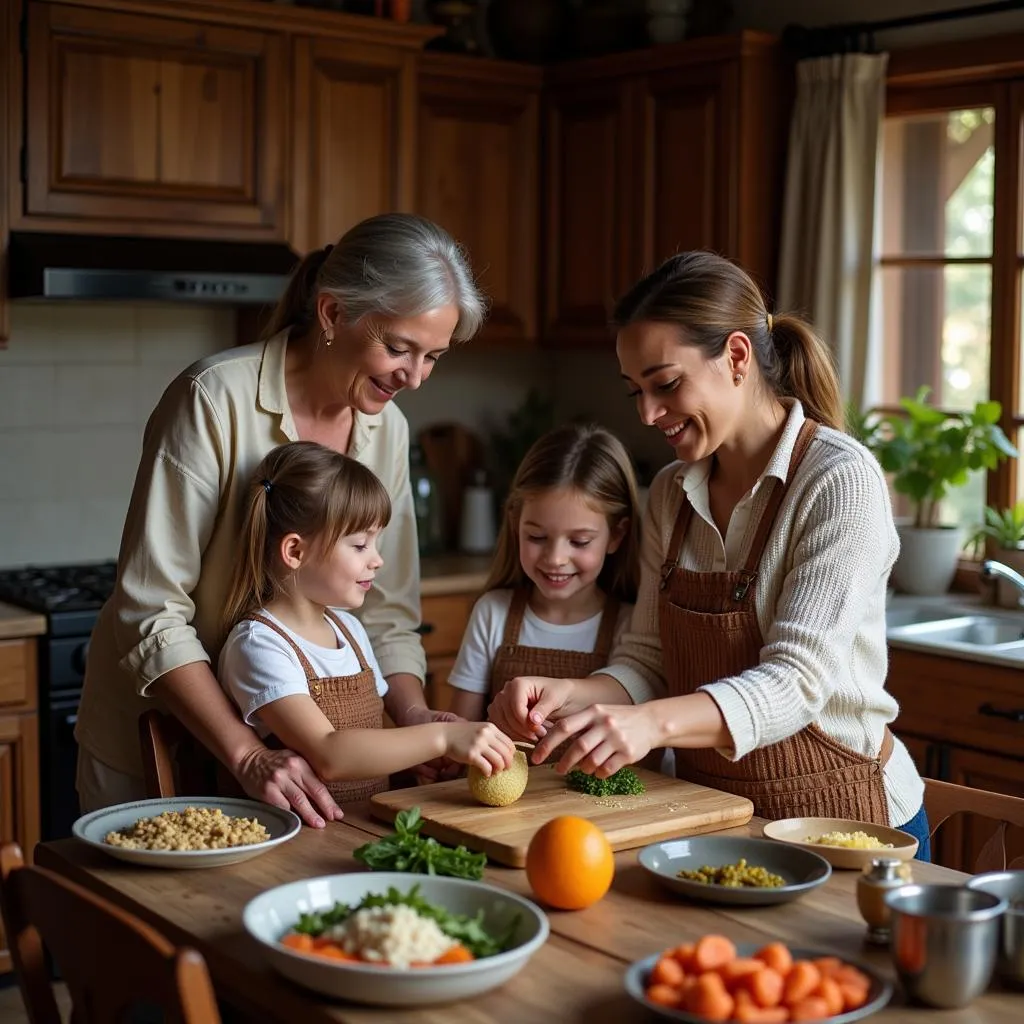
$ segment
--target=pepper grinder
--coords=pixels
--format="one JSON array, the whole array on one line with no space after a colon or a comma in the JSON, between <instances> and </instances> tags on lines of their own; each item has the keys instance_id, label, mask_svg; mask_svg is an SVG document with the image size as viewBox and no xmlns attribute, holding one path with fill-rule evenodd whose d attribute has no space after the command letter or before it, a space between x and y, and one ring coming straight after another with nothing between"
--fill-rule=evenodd
<instances>
[{"instance_id":1,"label":"pepper grinder","mask_svg":"<svg viewBox=\"0 0 1024 1024\"><path fill-rule=\"evenodd\" d=\"M891 857L873 857L857 881L856 894L858 908L868 927L866 939L869 943L887 945L890 938L890 911L884 900L885 894L889 891L912 883L911 867L907 862Z\"/></svg>"}]
</instances>

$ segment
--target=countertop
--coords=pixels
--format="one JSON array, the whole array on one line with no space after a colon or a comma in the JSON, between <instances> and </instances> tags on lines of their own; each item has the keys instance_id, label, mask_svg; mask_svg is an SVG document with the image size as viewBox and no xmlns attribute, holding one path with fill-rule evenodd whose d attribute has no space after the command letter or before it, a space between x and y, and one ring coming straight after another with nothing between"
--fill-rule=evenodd
<instances>
[{"instance_id":1,"label":"countertop","mask_svg":"<svg viewBox=\"0 0 1024 1024\"><path fill-rule=\"evenodd\" d=\"M13 639L40 635L46 632L47 624L45 616L14 606L0 602L0 639Z\"/></svg>"},{"instance_id":2,"label":"countertop","mask_svg":"<svg viewBox=\"0 0 1024 1024\"><path fill-rule=\"evenodd\" d=\"M466 555L453 553L422 558L420 566L421 584L420 592L422 597L442 596L451 594L470 593L476 594L482 590L493 561L493 555Z\"/></svg>"}]
</instances>

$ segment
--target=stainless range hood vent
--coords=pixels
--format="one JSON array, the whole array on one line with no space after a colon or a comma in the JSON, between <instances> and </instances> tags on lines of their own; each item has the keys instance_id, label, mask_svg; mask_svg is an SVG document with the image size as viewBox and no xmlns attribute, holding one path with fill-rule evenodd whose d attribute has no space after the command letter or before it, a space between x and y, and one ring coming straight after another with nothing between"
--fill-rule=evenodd
<instances>
[{"instance_id":1,"label":"stainless range hood vent","mask_svg":"<svg viewBox=\"0 0 1024 1024\"><path fill-rule=\"evenodd\" d=\"M274 303L281 297L298 258L285 244L103 236L86 236L40 232L11 232L8 255L10 298L143 301L150 300L237 305L265 305Z\"/></svg>"}]
</instances>

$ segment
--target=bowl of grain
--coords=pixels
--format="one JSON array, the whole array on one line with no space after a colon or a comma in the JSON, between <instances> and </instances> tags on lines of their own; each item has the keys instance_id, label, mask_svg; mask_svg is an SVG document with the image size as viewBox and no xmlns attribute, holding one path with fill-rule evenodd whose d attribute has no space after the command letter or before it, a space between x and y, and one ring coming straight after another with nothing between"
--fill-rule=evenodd
<instances>
[{"instance_id":1,"label":"bowl of grain","mask_svg":"<svg viewBox=\"0 0 1024 1024\"><path fill-rule=\"evenodd\" d=\"M908 833L892 828L858 820L815 817L797 817L768 822L763 829L763 835L767 838L816 852L837 869L862 870L875 857L882 855L900 860L911 860L917 853L918 841Z\"/></svg>"},{"instance_id":2,"label":"bowl of grain","mask_svg":"<svg viewBox=\"0 0 1024 1024\"><path fill-rule=\"evenodd\" d=\"M80 840L118 859L141 865L176 869L224 866L253 858L293 838L301 829L301 822L293 812L251 800L216 797L152 798L119 804L83 815L73 825L72 834Z\"/></svg>"}]
</instances>

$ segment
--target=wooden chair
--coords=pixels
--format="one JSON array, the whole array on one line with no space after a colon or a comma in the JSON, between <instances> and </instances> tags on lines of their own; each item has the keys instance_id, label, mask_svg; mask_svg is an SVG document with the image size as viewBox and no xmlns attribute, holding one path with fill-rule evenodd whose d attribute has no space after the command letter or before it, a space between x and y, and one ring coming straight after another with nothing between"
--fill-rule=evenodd
<instances>
[{"instance_id":1,"label":"wooden chair","mask_svg":"<svg viewBox=\"0 0 1024 1024\"><path fill-rule=\"evenodd\" d=\"M74 1024L113 1024L126 1020L133 1007L162 1008L164 1021L180 1024L218 1024L221 1020L205 960L191 948L177 948L148 925L96 895L48 870L25 865L20 848L15 844L0 846L0 910L26 1008L31 1024L62 1024L46 966L44 946L53 956L69 989Z\"/></svg>"},{"instance_id":2,"label":"wooden chair","mask_svg":"<svg viewBox=\"0 0 1024 1024\"><path fill-rule=\"evenodd\" d=\"M147 798L208 795L217 792L217 762L209 752L173 715L152 708L141 715L139 721L139 736Z\"/></svg>"},{"instance_id":3,"label":"wooden chair","mask_svg":"<svg viewBox=\"0 0 1024 1024\"><path fill-rule=\"evenodd\" d=\"M1012 826L1024 830L1024 798L962 786L925 777L924 803L933 839L938 828L952 816L959 813L975 814L998 822L995 832L986 840L974 865L960 865L961 869L973 873L1019 867L1024 867L1024 858L1017 858L1007 864L1007 829Z\"/></svg>"}]
</instances>

